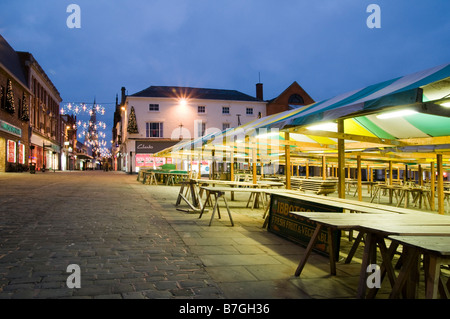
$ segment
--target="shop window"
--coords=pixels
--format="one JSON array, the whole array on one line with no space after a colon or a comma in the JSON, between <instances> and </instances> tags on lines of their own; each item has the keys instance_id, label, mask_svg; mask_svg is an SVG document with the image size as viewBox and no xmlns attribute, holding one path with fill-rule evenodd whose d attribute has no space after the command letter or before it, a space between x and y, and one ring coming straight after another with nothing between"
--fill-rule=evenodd
<instances>
[{"instance_id":1,"label":"shop window","mask_svg":"<svg viewBox=\"0 0 450 319\"><path fill-rule=\"evenodd\" d=\"M21 164L25 164L25 145L21 143L19 143L19 163Z\"/></svg>"},{"instance_id":2,"label":"shop window","mask_svg":"<svg viewBox=\"0 0 450 319\"><path fill-rule=\"evenodd\" d=\"M16 163L16 142L11 140L8 140L7 143L7 162L12 163Z\"/></svg>"}]
</instances>

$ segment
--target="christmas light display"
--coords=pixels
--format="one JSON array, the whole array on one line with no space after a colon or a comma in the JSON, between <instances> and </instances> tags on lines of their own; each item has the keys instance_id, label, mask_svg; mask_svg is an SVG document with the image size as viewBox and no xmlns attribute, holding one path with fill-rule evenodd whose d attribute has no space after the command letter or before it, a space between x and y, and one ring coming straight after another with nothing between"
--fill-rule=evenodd
<instances>
[{"instance_id":1,"label":"christmas light display","mask_svg":"<svg viewBox=\"0 0 450 319\"><path fill-rule=\"evenodd\" d=\"M29 108L27 98L27 97L24 92L23 95L22 99L23 103L23 107L22 110L21 119L24 121L29 121Z\"/></svg>"},{"instance_id":2,"label":"christmas light display","mask_svg":"<svg viewBox=\"0 0 450 319\"><path fill-rule=\"evenodd\" d=\"M136 116L134 107L131 107L131 111L130 116L128 123L128 127L127 131L132 134L136 134L139 133L137 125Z\"/></svg>"},{"instance_id":3,"label":"christmas light display","mask_svg":"<svg viewBox=\"0 0 450 319\"><path fill-rule=\"evenodd\" d=\"M89 106L85 103L66 103L61 106L60 113L62 115L68 114L77 116L76 128L77 130L77 136L80 141L84 139L84 144L92 149L92 154L96 157L110 157L111 153L108 147L108 143L106 140L106 134L104 131L108 127L104 121L98 119L97 116L104 116L106 113L106 109L102 105L94 103L95 104Z\"/></svg>"},{"instance_id":4,"label":"christmas light display","mask_svg":"<svg viewBox=\"0 0 450 319\"><path fill-rule=\"evenodd\" d=\"M11 80L8 79L7 88L6 101L5 108L9 113L14 114L15 112L15 104L14 95L13 91L12 84Z\"/></svg>"}]
</instances>

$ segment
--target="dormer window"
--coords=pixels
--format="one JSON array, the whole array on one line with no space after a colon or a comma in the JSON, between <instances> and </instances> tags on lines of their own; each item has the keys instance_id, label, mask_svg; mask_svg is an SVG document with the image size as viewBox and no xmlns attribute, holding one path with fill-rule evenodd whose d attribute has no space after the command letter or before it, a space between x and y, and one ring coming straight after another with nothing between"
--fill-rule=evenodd
<instances>
[{"instance_id":1,"label":"dormer window","mask_svg":"<svg viewBox=\"0 0 450 319\"><path fill-rule=\"evenodd\" d=\"M304 105L305 103L303 97L298 94L294 94L290 96L289 101L288 103L291 104L297 104Z\"/></svg>"}]
</instances>

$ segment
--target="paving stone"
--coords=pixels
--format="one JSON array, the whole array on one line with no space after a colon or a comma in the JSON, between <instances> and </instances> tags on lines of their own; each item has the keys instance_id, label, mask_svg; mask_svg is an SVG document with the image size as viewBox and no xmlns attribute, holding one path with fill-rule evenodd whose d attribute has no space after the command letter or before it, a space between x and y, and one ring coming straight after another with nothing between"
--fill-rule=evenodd
<instances>
[{"instance_id":1,"label":"paving stone","mask_svg":"<svg viewBox=\"0 0 450 319\"><path fill-rule=\"evenodd\" d=\"M169 290L176 289L178 288L178 284L177 281L172 281L166 280L168 281L158 281L154 283L155 287L159 290Z\"/></svg>"},{"instance_id":2,"label":"paving stone","mask_svg":"<svg viewBox=\"0 0 450 319\"><path fill-rule=\"evenodd\" d=\"M240 255L223 255L225 256L217 255L204 255L200 257L203 262L207 267L212 266L237 265L244 265L267 264L280 264L280 262L270 256L264 255L244 255L238 254Z\"/></svg>"},{"instance_id":3,"label":"paving stone","mask_svg":"<svg viewBox=\"0 0 450 319\"><path fill-rule=\"evenodd\" d=\"M216 282L238 282L257 281L257 279L252 273L247 270L245 266L220 266L218 267L207 267L207 272L214 278Z\"/></svg>"},{"instance_id":4,"label":"paving stone","mask_svg":"<svg viewBox=\"0 0 450 319\"><path fill-rule=\"evenodd\" d=\"M173 296L178 297L190 297L195 295L193 291L190 289L173 289L169 291L171 292Z\"/></svg>"},{"instance_id":5,"label":"paving stone","mask_svg":"<svg viewBox=\"0 0 450 319\"><path fill-rule=\"evenodd\" d=\"M142 292L124 292L126 293L122 293L122 298L125 299L145 299L145 294Z\"/></svg>"},{"instance_id":6,"label":"paving stone","mask_svg":"<svg viewBox=\"0 0 450 319\"><path fill-rule=\"evenodd\" d=\"M286 298L290 299L335 297L350 298L357 267L338 267L339 280L330 281L327 258L313 253L300 279L292 276L304 251L303 247L267 232L262 226L262 210L245 208L248 196L236 196L237 200L229 202L236 225L231 227L225 212L220 220L216 218L212 226L208 226L210 213L199 219L197 214L189 214L176 210L175 205L179 187L144 185L136 180L136 176L118 172L86 171L82 172L57 172L53 174L12 174L0 173L0 180L5 187L0 194L0 299L44 299L100 299L245 298ZM66 271L68 264L78 264L81 269L81 289L70 289L65 285L69 275ZM325 288L313 290L301 280L306 280Z\"/></svg>"},{"instance_id":7,"label":"paving stone","mask_svg":"<svg viewBox=\"0 0 450 319\"><path fill-rule=\"evenodd\" d=\"M72 296L74 292L70 289L66 288L64 289L40 289L35 296L36 298L41 299L54 299L67 298Z\"/></svg>"},{"instance_id":8,"label":"paving stone","mask_svg":"<svg viewBox=\"0 0 450 319\"><path fill-rule=\"evenodd\" d=\"M103 295L93 296L93 299L104 299L108 300L113 299L124 299L122 295L123 294L110 294L106 295ZM86 298L88 298L89 297L83 296Z\"/></svg>"},{"instance_id":9,"label":"paving stone","mask_svg":"<svg viewBox=\"0 0 450 319\"><path fill-rule=\"evenodd\" d=\"M142 292L146 298L151 299L169 299L173 298L173 294L169 291L165 290L161 291L157 290L144 290Z\"/></svg>"}]
</instances>

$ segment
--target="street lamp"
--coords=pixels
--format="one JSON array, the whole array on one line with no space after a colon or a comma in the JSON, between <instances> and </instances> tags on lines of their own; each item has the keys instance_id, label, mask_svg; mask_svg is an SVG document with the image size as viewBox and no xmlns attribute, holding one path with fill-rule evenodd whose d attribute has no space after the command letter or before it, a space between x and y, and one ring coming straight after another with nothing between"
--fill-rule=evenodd
<instances>
[{"instance_id":1,"label":"street lamp","mask_svg":"<svg viewBox=\"0 0 450 319\"><path fill-rule=\"evenodd\" d=\"M55 168L56 164L55 163L55 155L58 153L55 151L52 152L53 156L53 164L52 164L54 172L56 171Z\"/></svg>"}]
</instances>

